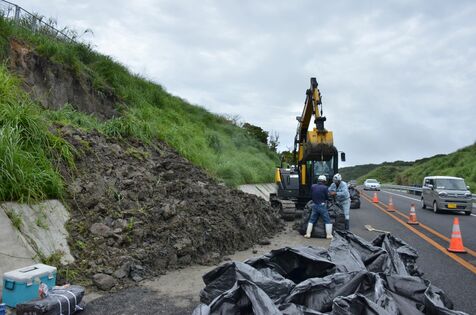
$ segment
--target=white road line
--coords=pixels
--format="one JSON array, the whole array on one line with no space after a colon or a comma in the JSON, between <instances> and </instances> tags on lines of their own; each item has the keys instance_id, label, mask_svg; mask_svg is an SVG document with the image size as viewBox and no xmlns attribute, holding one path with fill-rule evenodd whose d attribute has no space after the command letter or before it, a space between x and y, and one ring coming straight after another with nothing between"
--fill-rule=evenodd
<instances>
[{"instance_id":1,"label":"white road line","mask_svg":"<svg viewBox=\"0 0 476 315\"><path fill-rule=\"evenodd\" d=\"M382 192L398 196L412 200L419 201L421 200L419 199L409 197L399 194L386 191L382 190L380 191Z\"/></svg>"}]
</instances>

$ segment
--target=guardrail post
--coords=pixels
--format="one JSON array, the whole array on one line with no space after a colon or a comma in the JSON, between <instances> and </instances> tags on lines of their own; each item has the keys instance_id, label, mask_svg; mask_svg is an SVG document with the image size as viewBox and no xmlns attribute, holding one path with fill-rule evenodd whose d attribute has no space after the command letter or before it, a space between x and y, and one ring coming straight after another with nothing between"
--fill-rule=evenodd
<instances>
[{"instance_id":1,"label":"guardrail post","mask_svg":"<svg viewBox=\"0 0 476 315\"><path fill-rule=\"evenodd\" d=\"M20 17L20 12L21 8L17 5L15 5L15 15L14 17L15 21L18 21Z\"/></svg>"}]
</instances>

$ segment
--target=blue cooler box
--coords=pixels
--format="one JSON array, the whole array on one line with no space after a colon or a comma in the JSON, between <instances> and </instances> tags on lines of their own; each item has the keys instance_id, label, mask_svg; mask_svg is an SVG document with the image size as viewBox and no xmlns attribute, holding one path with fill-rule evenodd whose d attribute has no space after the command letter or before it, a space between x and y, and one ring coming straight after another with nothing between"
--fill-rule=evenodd
<instances>
[{"instance_id":1,"label":"blue cooler box","mask_svg":"<svg viewBox=\"0 0 476 315\"><path fill-rule=\"evenodd\" d=\"M50 289L56 285L56 277L57 269L58 268L42 264L36 264L31 266L7 272L3 276L3 289L2 294L4 303L13 308L18 304L39 298L39 289L40 283L45 283L48 287Z\"/></svg>"}]
</instances>

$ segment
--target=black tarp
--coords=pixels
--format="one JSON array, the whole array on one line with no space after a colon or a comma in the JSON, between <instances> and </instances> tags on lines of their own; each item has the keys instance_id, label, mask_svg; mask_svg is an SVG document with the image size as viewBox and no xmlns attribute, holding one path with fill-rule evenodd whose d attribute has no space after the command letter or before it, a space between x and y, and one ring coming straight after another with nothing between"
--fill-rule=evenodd
<instances>
[{"instance_id":1,"label":"black tarp","mask_svg":"<svg viewBox=\"0 0 476 315\"><path fill-rule=\"evenodd\" d=\"M377 315L421 314L448 315L465 313L452 310L453 304L443 291L431 285L429 281L424 279L416 266L417 251L401 240L389 234L381 234L373 242L369 242L349 232L338 232L335 236L328 249L308 247L287 247L273 251L263 256L250 259L242 263L232 262L226 263L204 275L205 288L201 292L201 304L194 310L194 315L229 314L298 314L306 315L329 314L373 314Z\"/></svg>"}]
</instances>

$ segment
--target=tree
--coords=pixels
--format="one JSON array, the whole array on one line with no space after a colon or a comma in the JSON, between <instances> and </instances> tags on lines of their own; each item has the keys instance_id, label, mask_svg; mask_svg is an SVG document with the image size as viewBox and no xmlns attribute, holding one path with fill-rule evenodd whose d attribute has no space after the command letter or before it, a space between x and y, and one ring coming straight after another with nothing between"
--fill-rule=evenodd
<instances>
[{"instance_id":1,"label":"tree","mask_svg":"<svg viewBox=\"0 0 476 315\"><path fill-rule=\"evenodd\" d=\"M268 147L272 150L272 151L277 152L277 148L279 144L279 134L275 131L273 131L269 137Z\"/></svg>"},{"instance_id":2,"label":"tree","mask_svg":"<svg viewBox=\"0 0 476 315\"><path fill-rule=\"evenodd\" d=\"M263 130L263 129L259 127L248 123L244 123L242 127L242 128L246 130L248 134L256 139L260 142L264 144L267 144L268 134L269 133Z\"/></svg>"},{"instance_id":3,"label":"tree","mask_svg":"<svg viewBox=\"0 0 476 315\"><path fill-rule=\"evenodd\" d=\"M292 151L288 148L288 150L286 151L282 151L280 154L280 158L284 165L288 164L289 165L296 165L296 161L294 159L294 155Z\"/></svg>"}]
</instances>

